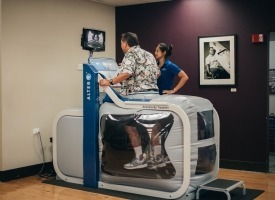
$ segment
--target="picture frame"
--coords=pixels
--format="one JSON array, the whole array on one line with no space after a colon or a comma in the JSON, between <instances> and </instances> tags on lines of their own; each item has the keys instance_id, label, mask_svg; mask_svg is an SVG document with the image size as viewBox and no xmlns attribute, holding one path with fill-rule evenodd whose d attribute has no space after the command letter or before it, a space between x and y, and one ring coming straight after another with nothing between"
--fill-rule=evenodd
<instances>
[{"instance_id":1,"label":"picture frame","mask_svg":"<svg viewBox=\"0 0 275 200\"><path fill-rule=\"evenodd\" d=\"M269 94L270 94L274 95L275 93L275 68L271 69L273 68L269 69Z\"/></svg>"},{"instance_id":2,"label":"picture frame","mask_svg":"<svg viewBox=\"0 0 275 200\"><path fill-rule=\"evenodd\" d=\"M207 37L209 36L202 36L198 38L199 42L199 84L202 86L206 85L221 86L236 86L236 68L235 61L236 35L232 35L216 36Z\"/></svg>"}]
</instances>

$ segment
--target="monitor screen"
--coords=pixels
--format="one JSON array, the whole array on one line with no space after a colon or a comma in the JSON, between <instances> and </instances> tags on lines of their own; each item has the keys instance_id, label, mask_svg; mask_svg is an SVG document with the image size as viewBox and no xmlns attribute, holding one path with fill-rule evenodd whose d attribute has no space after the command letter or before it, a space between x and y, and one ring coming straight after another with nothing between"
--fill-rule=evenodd
<instances>
[{"instance_id":1,"label":"monitor screen","mask_svg":"<svg viewBox=\"0 0 275 200\"><path fill-rule=\"evenodd\" d=\"M82 49L92 51L98 52L103 51L105 51L105 31L97 30L93 29L83 28L82 37L81 39L81 43Z\"/></svg>"}]
</instances>

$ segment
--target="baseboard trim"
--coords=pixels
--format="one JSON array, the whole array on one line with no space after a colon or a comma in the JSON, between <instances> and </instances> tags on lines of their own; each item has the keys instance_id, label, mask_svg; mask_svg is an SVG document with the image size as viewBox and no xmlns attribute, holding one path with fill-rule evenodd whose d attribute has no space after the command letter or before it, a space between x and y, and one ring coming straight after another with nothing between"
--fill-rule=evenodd
<instances>
[{"instance_id":1,"label":"baseboard trim","mask_svg":"<svg viewBox=\"0 0 275 200\"><path fill-rule=\"evenodd\" d=\"M220 167L222 168L231 169L240 170L249 171L264 172L268 172L269 170L268 165L267 163L251 162L236 161L228 160L222 160L221 158L220 163Z\"/></svg>"},{"instance_id":2,"label":"baseboard trim","mask_svg":"<svg viewBox=\"0 0 275 200\"><path fill-rule=\"evenodd\" d=\"M52 162L47 162L49 163L44 163L44 167L43 168L43 164L39 164L25 167L9 170L4 171L0 171L0 180L1 182L5 182L13 180L30 176L37 175L40 173L47 173L54 172ZM43 170L43 171L40 170L44 169Z\"/></svg>"}]
</instances>

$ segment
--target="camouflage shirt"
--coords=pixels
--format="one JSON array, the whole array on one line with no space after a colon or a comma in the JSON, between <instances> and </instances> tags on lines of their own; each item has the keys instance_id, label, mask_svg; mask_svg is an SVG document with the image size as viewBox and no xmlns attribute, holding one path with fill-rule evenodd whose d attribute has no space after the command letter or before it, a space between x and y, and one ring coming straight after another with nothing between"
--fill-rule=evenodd
<instances>
[{"instance_id":1,"label":"camouflage shirt","mask_svg":"<svg viewBox=\"0 0 275 200\"><path fill-rule=\"evenodd\" d=\"M129 78L124 81L122 85L127 89L122 88L121 93L125 95L129 93L130 94L134 94L135 92L144 91L151 89L158 89L157 84L157 77L159 73L159 69L157 65L156 61L153 55L145 50L141 49L139 45L130 48L127 53L126 52L122 61L120 73L126 73L131 75ZM125 91L128 89L128 92Z\"/></svg>"}]
</instances>

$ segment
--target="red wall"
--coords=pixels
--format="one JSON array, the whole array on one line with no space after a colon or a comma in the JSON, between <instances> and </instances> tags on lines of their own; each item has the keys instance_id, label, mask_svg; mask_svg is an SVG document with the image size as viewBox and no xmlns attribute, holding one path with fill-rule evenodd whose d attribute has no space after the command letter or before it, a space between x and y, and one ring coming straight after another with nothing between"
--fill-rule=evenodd
<instances>
[{"instance_id":1,"label":"red wall","mask_svg":"<svg viewBox=\"0 0 275 200\"><path fill-rule=\"evenodd\" d=\"M117 62L121 62L123 56L120 46L120 37L122 33L130 31L138 34L141 47L153 53L156 45L160 42L170 43L174 45L173 54L170 59L177 64L187 73L190 78L188 82L180 91L181 94L200 96L208 99L212 102L220 117L221 134L220 139L221 142L220 147L221 167L227 168L257 171L268 171L268 162L268 85L268 37L270 31L275 31L275 22L270 19L275 19L274 5L268 0L192 0L173 0L173 1L140 5L119 7L116 8L116 16ZM230 93L230 86L205 86L203 87L199 85L199 71L198 38L204 36L231 35L229 34L237 34L236 49L236 65L237 93ZM252 44L251 39L253 33L263 33L265 37L265 42L260 44Z\"/></svg>"}]
</instances>

